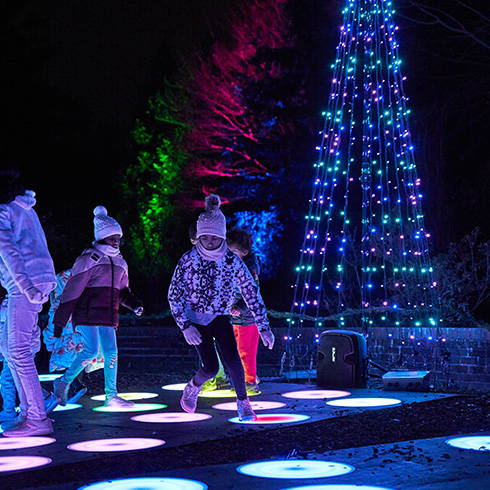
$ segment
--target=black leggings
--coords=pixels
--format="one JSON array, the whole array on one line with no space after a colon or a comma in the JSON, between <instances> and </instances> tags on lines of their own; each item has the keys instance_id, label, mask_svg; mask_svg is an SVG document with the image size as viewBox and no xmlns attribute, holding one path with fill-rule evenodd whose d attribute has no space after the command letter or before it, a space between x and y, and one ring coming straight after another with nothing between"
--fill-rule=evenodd
<instances>
[{"instance_id":1,"label":"black leggings","mask_svg":"<svg viewBox=\"0 0 490 490\"><path fill-rule=\"evenodd\" d=\"M195 346L201 361L201 367L192 379L196 386L201 386L208 380L215 377L219 370L218 354L214 343L215 339L223 356L223 361L227 367L233 383L236 393L238 399L243 400L247 398L244 370L238 351L232 324L228 315L222 315L217 317L208 325L202 325L194 324L200 333L202 338L202 342Z\"/></svg>"}]
</instances>

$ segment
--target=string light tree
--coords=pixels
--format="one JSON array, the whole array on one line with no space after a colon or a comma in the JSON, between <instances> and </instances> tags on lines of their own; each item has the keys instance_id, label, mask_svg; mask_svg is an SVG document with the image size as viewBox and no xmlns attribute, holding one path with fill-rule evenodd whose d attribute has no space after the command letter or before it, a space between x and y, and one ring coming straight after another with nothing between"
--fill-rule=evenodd
<instances>
[{"instance_id":1,"label":"string light tree","mask_svg":"<svg viewBox=\"0 0 490 490\"><path fill-rule=\"evenodd\" d=\"M382 0L346 0L333 71L330 94L318 151L319 157L314 167L314 183L305 225L305 233L297 268L285 350L281 364L281 373L289 373L289 377L310 377L316 358L316 348L322 331L333 328L354 330L368 338L372 327L386 327L388 336L396 335L415 345L417 337L442 340L436 304L436 294L428 243L429 235L425 228L421 201L422 197L408 122L410 111L407 107L397 41L392 1Z\"/></svg>"}]
</instances>

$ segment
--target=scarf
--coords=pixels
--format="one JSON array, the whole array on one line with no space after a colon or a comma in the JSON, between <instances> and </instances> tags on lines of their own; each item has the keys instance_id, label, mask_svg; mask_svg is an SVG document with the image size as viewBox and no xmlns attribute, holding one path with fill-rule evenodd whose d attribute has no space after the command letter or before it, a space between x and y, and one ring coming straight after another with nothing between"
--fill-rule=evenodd
<instances>
[{"instance_id":1,"label":"scarf","mask_svg":"<svg viewBox=\"0 0 490 490\"><path fill-rule=\"evenodd\" d=\"M94 248L95 248L104 254L110 256L115 256L120 255L120 252L119 247L115 248L110 245L98 243L99 242L94 241L92 244Z\"/></svg>"},{"instance_id":2,"label":"scarf","mask_svg":"<svg viewBox=\"0 0 490 490\"><path fill-rule=\"evenodd\" d=\"M202 244L199 239L195 246L199 254L203 259L211 261L216 261L222 258L226 253L228 249L227 245L226 240L223 239L221 246L214 250L207 250Z\"/></svg>"}]
</instances>

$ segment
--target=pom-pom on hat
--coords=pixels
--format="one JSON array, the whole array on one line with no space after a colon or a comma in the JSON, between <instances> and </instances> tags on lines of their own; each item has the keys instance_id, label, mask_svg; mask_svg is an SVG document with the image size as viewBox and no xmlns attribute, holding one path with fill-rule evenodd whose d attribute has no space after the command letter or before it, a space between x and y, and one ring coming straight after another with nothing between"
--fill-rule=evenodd
<instances>
[{"instance_id":1,"label":"pom-pom on hat","mask_svg":"<svg viewBox=\"0 0 490 490\"><path fill-rule=\"evenodd\" d=\"M122 229L118 222L113 218L107 215L107 209L103 206L97 206L94 210L94 232L95 240L99 241L112 235L117 234L121 236L123 235Z\"/></svg>"},{"instance_id":2,"label":"pom-pom on hat","mask_svg":"<svg viewBox=\"0 0 490 490\"><path fill-rule=\"evenodd\" d=\"M214 194L211 194L205 198L205 211L199 215L197 223L197 238L203 235L211 235L226 239L226 219L220 209L221 200L219 196Z\"/></svg>"}]
</instances>

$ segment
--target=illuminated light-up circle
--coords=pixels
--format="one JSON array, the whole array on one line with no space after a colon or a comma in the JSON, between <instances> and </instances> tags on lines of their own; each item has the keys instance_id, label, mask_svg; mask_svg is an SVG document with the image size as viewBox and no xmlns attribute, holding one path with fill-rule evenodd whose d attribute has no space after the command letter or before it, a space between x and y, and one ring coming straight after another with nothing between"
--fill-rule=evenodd
<instances>
[{"instance_id":1,"label":"illuminated light-up circle","mask_svg":"<svg viewBox=\"0 0 490 490\"><path fill-rule=\"evenodd\" d=\"M81 487L77 490L161 490L205 490L209 488L204 483L193 480L174 478L156 478L134 478L115 480L100 482Z\"/></svg>"},{"instance_id":2,"label":"illuminated light-up circle","mask_svg":"<svg viewBox=\"0 0 490 490\"><path fill-rule=\"evenodd\" d=\"M254 411L258 410L262 410L282 408L286 406L286 404L281 402L256 401L250 401L250 405ZM219 410L224 410L237 411L237 402L227 402L214 405L212 408Z\"/></svg>"},{"instance_id":3,"label":"illuminated light-up circle","mask_svg":"<svg viewBox=\"0 0 490 490\"><path fill-rule=\"evenodd\" d=\"M318 485L310 485L294 487L289 487L283 490L394 490L384 487L375 486L367 485L359 485L327 484L320 484Z\"/></svg>"},{"instance_id":4,"label":"illuminated light-up circle","mask_svg":"<svg viewBox=\"0 0 490 490\"><path fill-rule=\"evenodd\" d=\"M56 412L73 410L80 408L82 408L82 404L68 404L64 406L58 405L56 407L53 411L58 411Z\"/></svg>"},{"instance_id":5,"label":"illuminated light-up circle","mask_svg":"<svg viewBox=\"0 0 490 490\"><path fill-rule=\"evenodd\" d=\"M60 373L62 374L42 374L38 375L39 379L40 382L53 381L58 378L59 378L64 374Z\"/></svg>"},{"instance_id":6,"label":"illuminated light-up circle","mask_svg":"<svg viewBox=\"0 0 490 490\"><path fill-rule=\"evenodd\" d=\"M490 451L490 435L480 435L478 436L469 436L453 438L446 440L446 444L457 448L464 449L476 450L481 451Z\"/></svg>"},{"instance_id":7,"label":"illuminated light-up circle","mask_svg":"<svg viewBox=\"0 0 490 490\"><path fill-rule=\"evenodd\" d=\"M124 408L120 407L108 407L102 406L93 408L94 411L103 412L132 412L145 411L158 410L162 409L167 408L167 405L161 404L138 403L132 406Z\"/></svg>"},{"instance_id":8,"label":"illuminated light-up circle","mask_svg":"<svg viewBox=\"0 0 490 490\"><path fill-rule=\"evenodd\" d=\"M337 407L352 408L365 408L374 407L372 408L380 407L397 406L402 404L401 400L396 399L386 398L350 398L346 399L333 400L325 403L328 405Z\"/></svg>"},{"instance_id":9,"label":"illuminated light-up circle","mask_svg":"<svg viewBox=\"0 0 490 490\"><path fill-rule=\"evenodd\" d=\"M267 461L248 464L243 465L237 468L237 472L245 475L266 478L291 479L322 478L344 475L354 471L354 467L346 464L326 461L298 460L286 460L282 461Z\"/></svg>"},{"instance_id":10,"label":"illuminated light-up circle","mask_svg":"<svg viewBox=\"0 0 490 490\"><path fill-rule=\"evenodd\" d=\"M153 398L158 397L158 394L154 393L143 393L133 392L131 393L118 393L118 396L126 400L136 400L149 399ZM92 400L97 401L105 401L107 395L103 394L101 395L96 395L91 397Z\"/></svg>"},{"instance_id":11,"label":"illuminated light-up circle","mask_svg":"<svg viewBox=\"0 0 490 490\"><path fill-rule=\"evenodd\" d=\"M50 458L34 456L7 456L3 457L0 457L0 472L14 471L18 470L29 469L46 465L52 462Z\"/></svg>"},{"instance_id":12,"label":"illuminated light-up circle","mask_svg":"<svg viewBox=\"0 0 490 490\"><path fill-rule=\"evenodd\" d=\"M229 419L229 422L241 424L277 424L298 422L310 419L310 416L305 415L283 414L266 414L262 415L258 415L257 420L253 421L240 421L238 417L236 417Z\"/></svg>"},{"instance_id":13,"label":"illuminated light-up circle","mask_svg":"<svg viewBox=\"0 0 490 490\"><path fill-rule=\"evenodd\" d=\"M235 392L230 390L231 389L218 389L220 390L216 390L205 392L201 392L198 397L209 398L226 398L231 397L235 398L236 397L236 393Z\"/></svg>"},{"instance_id":14,"label":"illuminated light-up circle","mask_svg":"<svg viewBox=\"0 0 490 490\"><path fill-rule=\"evenodd\" d=\"M68 449L75 451L90 452L108 452L127 451L143 449L147 449L160 446L166 443L164 441L159 439L145 438L114 438L110 439L105 439L85 441L68 445Z\"/></svg>"},{"instance_id":15,"label":"illuminated light-up circle","mask_svg":"<svg viewBox=\"0 0 490 490\"><path fill-rule=\"evenodd\" d=\"M57 441L56 439L48 437L32 436L34 437L22 437L0 438L0 450L6 450L27 448L47 445Z\"/></svg>"},{"instance_id":16,"label":"illuminated light-up circle","mask_svg":"<svg viewBox=\"0 0 490 490\"><path fill-rule=\"evenodd\" d=\"M187 383L179 383L177 384L171 384L163 386L162 385L162 389L166 390L175 391L183 391Z\"/></svg>"},{"instance_id":17,"label":"illuminated light-up circle","mask_svg":"<svg viewBox=\"0 0 490 490\"><path fill-rule=\"evenodd\" d=\"M350 392L335 390L301 390L303 391L298 391L283 393L282 396L287 398L302 399L316 399L335 398L339 398L351 395Z\"/></svg>"},{"instance_id":18,"label":"illuminated light-up circle","mask_svg":"<svg viewBox=\"0 0 490 490\"><path fill-rule=\"evenodd\" d=\"M199 413L171 412L167 413L157 413L145 414L132 417L131 416L131 420L139 422L156 423L174 423L191 422L200 421L212 418L212 416L207 414Z\"/></svg>"}]
</instances>

